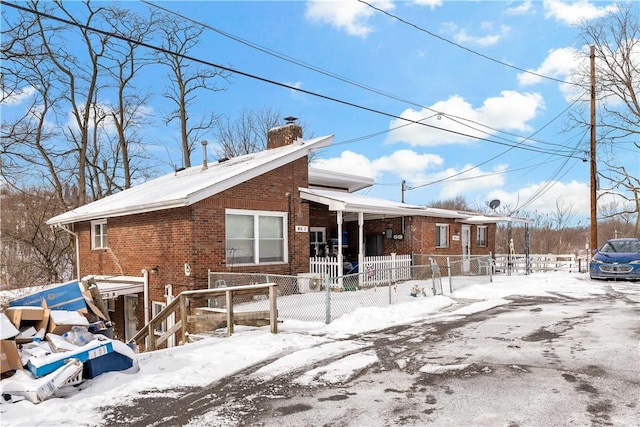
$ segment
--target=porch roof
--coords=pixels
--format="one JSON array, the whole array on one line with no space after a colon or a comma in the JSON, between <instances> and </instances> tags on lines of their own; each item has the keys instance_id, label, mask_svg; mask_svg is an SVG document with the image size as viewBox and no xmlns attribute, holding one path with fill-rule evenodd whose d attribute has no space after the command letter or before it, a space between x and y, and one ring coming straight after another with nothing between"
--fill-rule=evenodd
<instances>
[{"instance_id":1,"label":"porch roof","mask_svg":"<svg viewBox=\"0 0 640 427\"><path fill-rule=\"evenodd\" d=\"M453 219L457 222L472 224L492 224L502 222L525 223L533 223L532 219L506 216L495 216L485 215L475 212L435 208L392 201L363 195L331 190L303 188L299 188L301 198L327 206L330 211L342 211L344 215L344 221L350 221L357 220L357 216L353 215L362 212L365 219L373 219L385 217L412 216L424 216Z\"/></svg>"},{"instance_id":2,"label":"porch roof","mask_svg":"<svg viewBox=\"0 0 640 427\"><path fill-rule=\"evenodd\" d=\"M307 200L322 204L328 207L329 211L341 211L345 213L365 213L365 218L370 219L381 216L429 216L445 218L452 218L463 219L475 214L463 213L456 211L409 204L357 194L330 190L299 188L301 198ZM344 218L351 221L354 218Z\"/></svg>"}]
</instances>

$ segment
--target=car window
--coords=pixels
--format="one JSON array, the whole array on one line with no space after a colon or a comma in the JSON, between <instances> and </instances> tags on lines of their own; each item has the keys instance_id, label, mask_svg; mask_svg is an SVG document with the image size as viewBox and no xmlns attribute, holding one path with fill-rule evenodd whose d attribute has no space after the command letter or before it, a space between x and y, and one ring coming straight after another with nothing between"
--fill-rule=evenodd
<instances>
[{"instance_id":1,"label":"car window","mask_svg":"<svg viewBox=\"0 0 640 427\"><path fill-rule=\"evenodd\" d=\"M601 252L640 252L640 241L626 241L622 242L608 242L602 247Z\"/></svg>"}]
</instances>

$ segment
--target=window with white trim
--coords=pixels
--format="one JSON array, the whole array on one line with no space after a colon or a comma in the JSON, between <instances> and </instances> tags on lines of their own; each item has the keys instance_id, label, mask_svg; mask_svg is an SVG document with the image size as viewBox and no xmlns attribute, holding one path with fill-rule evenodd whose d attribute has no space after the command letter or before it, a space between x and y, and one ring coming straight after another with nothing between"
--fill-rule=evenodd
<instances>
[{"instance_id":1,"label":"window with white trim","mask_svg":"<svg viewBox=\"0 0 640 427\"><path fill-rule=\"evenodd\" d=\"M436 247L449 247L449 224L436 224Z\"/></svg>"},{"instance_id":2,"label":"window with white trim","mask_svg":"<svg viewBox=\"0 0 640 427\"><path fill-rule=\"evenodd\" d=\"M152 304L152 318L156 316L166 307L166 303L153 301ZM165 319L163 322L158 323L155 327L155 331L156 335L159 335L167 331L167 323Z\"/></svg>"},{"instance_id":3,"label":"window with white trim","mask_svg":"<svg viewBox=\"0 0 640 427\"><path fill-rule=\"evenodd\" d=\"M480 247L486 247L487 245L487 226L477 226L477 246Z\"/></svg>"},{"instance_id":4,"label":"window with white trim","mask_svg":"<svg viewBox=\"0 0 640 427\"><path fill-rule=\"evenodd\" d=\"M248 211L227 209L225 219L226 249L226 259L227 265L281 263L286 262L288 256L287 249L287 214L283 212L259 211Z\"/></svg>"},{"instance_id":5,"label":"window with white trim","mask_svg":"<svg viewBox=\"0 0 640 427\"><path fill-rule=\"evenodd\" d=\"M311 254L317 256L321 256L322 252L321 248L326 244L326 227L310 227L310 234L309 232L310 240Z\"/></svg>"},{"instance_id":6,"label":"window with white trim","mask_svg":"<svg viewBox=\"0 0 640 427\"><path fill-rule=\"evenodd\" d=\"M91 221L91 249L105 249L108 247L107 242L107 219L100 219L102 220Z\"/></svg>"}]
</instances>

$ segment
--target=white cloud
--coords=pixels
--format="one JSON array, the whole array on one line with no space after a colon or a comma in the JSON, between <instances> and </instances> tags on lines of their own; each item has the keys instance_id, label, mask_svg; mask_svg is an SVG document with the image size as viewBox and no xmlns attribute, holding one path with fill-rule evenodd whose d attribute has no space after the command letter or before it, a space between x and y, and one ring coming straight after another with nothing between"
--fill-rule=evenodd
<instances>
[{"instance_id":1,"label":"white cloud","mask_svg":"<svg viewBox=\"0 0 640 427\"><path fill-rule=\"evenodd\" d=\"M368 19L377 12L367 5L356 0L341 1L314 0L307 2L305 14L306 19L312 22L323 23L327 23L354 36L365 37L374 30L368 23ZM385 10L391 10L395 7L392 2L388 0L371 0L370 3L376 7Z\"/></svg>"},{"instance_id":2,"label":"white cloud","mask_svg":"<svg viewBox=\"0 0 640 427\"><path fill-rule=\"evenodd\" d=\"M397 150L389 155L370 160L365 156L348 150L341 153L339 157L324 159L315 159L313 163L313 167L339 172L365 176L377 179L385 173L393 173L403 179L410 180L414 180L418 177L424 176L424 172L428 169L442 164L443 160L440 156L432 154L419 154L412 150Z\"/></svg>"},{"instance_id":3,"label":"white cloud","mask_svg":"<svg viewBox=\"0 0 640 427\"><path fill-rule=\"evenodd\" d=\"M436 7L442 6L442 1L440 0L414 0L413 3L417 5L424 6L429 6L432 10Z\"/></svg>"},{"instance_id":4,"label":"white cloud","mask_svg":"<svg viewBox=\"0 0 640 427\"><path fill-rule=\"evenodd\" d=\"M504 172L507 168L507 164L502 164L497 166L490 172L485 171L470 164L466 164L459 169L449 168L438 173L436 180L446 178L455 175L455 178L443 182L439 195L440 199L452 199L459 195L466 196L477 193L483 190L498 187L504 185L505 181Z\"/></svg>"},{"instance_id":5,"label":"white cloud","mask_svg":"<svg viewBox=\"0 0 640 427\"><path fill-rule=\"evenodd\" d=\"M539 111L545 107L542 96L536 93L522 93L514 91L502 91L499 97L488 98L481 107L475 108L461 97L456 95L433 105L429 108L418 111L408 109L401 113L401 117L450 131L448 132L417 124L407 124L406 120L398 119L392 120L390 124L391 131L386 139L387 143L403 142L413 146L432 146L470 142L476 137L487 138L496 132L492 129L507 130L530 131L531 129L527 122L535 118ZM489 127L485 128L477 123L481 123ZM458 119L463 116L466 120ZM443 113L438 115L434 111Z\"/></svg>"},{"instance_id":6,"label":"white cloud","mask_svg":"<svg viewBox=\"0 0 640 427\"><path fill-rule=\"evenodd\" d=\"M294 88L301 89L303 85L301 81L298 81L294 82L285 82L285 84L289 86ZM299 99L304 95L302 92L291 89L290 94L293 99Z\"/></svg>"},{"instance_id":7,"label":"white cloud","mask_svg":"<svg viewBox=\"0 0 640 427\"><path fill-rule=\"evenodd\" d=\"M582 0L575 2L566 2L558 0L544 0L543 5L546 12L544 17L555 19L555 20L568 25L573 25L585 20L589 20L604 16L608 13L614 12L618 10L618 6L614 4L599 7L595 5L587 0Z\"/></svg>"},{"instance_id":8,"label":"white cloud","mask_svg":"<svg viewBox=\"0 0 640 427\"><path fill-rule=\"evenodd\" d=\"M528 13L533 11L532 7L533 7L532 1L528 0L528 1L523 2L514 7L508 8L506 11L507 14L512 15L523 15L528 14Z\"/></svg>"},{"instance_id":9,"label":"white cloud","mask_svg":"<svg viewBox=\"0 0 640 427\"><path fill-rule=\"evenodd\" d=\"M12 93L8 93L2 88L2 100L1 104L5 106L15 106L21 104L35 93L36 89L32 85L18 90Z\"/></svg>"},{"instance_id":10,"label":"white cloud","mask_svg":"<svg viewBox=\"0 0 640 427\"><path fill-rule=\"evenodd\" d=\"M488 22L481 22L481 30L491 33L484 35L472 35L468 34L467 30L463 28L459 28L455 23L450 22L442 23L442 31L451 34L456 42L463 45L474 45L484 47L494 45L497 43L510 32L510 27L505 25L501 25L498 31L495 31L492 24Z\"/></svg>"},{"instance_id":11,"label":"white cloud","mask_svg":"<svg viewBox=\"0 0 640 427\"><path fill-rule=\"evenodd\" d=\"M590 190L589 183L579 182L574 180L566 183L557 181L552 183L549 189L522 210L530 213L537 212L553 213L558 211L558 207L566 210L570 209L572 213L578 216L584 216L589 214L590 208ZM489 198L495 198L501 200L501 206L513 209L523 205L544 186L549 188L549 183L545 182L531 184L514 192L509 192L501 190L494 191L489 194Z\"/></svg>"},{"instance_id":12,"label":"white cloud","mask_svg":"<svg viewBox=\"0 0 640 427\"><path fill-rule=\"evenodd\" d=\"M576 61L581 56L579 52L572 48L561 48L550 50L547 56L538 68L529 70L537 74L560 79L563 79L567 76L571 75L576 67ZM539 83L543 78L529 73L521 73L517 75L519 83L523 85L531 85Z\"/></svg>"}]
</instances>

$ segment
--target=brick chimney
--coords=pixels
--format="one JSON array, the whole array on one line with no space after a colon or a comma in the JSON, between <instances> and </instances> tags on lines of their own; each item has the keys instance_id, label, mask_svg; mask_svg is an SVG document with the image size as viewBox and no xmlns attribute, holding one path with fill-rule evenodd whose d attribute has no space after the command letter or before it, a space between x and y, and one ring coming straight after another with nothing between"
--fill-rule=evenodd
<instances>
[{"instance_id":1,"label":"brick chimney","mask_svg":"<svg viewBox=\"0 0 640 427\"><path fill-rule=\"evenodd\" d=\"M294 142L299 139L302 139L302 128L296 122L298 118L292 117L287 117L284 119L286 124L282 126L276 127L268 130L267 135L267 149L272 149L292 144Z\"/></svg>"}]
</instances>

